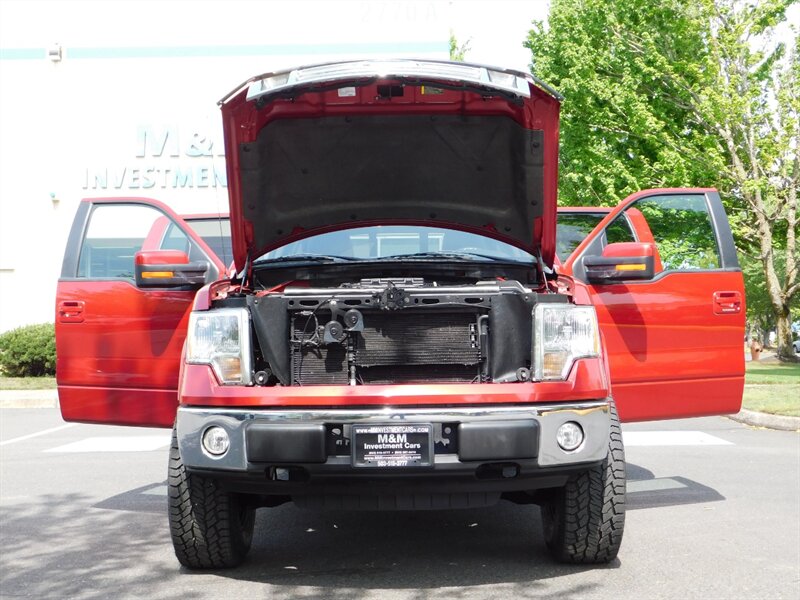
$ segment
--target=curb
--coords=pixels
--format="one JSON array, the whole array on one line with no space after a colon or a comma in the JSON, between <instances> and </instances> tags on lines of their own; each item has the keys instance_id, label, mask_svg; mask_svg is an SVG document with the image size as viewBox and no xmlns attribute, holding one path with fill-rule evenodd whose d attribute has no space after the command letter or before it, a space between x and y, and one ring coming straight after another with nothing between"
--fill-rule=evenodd
<instances>
[{"instance_id":1,"label":"curb","mask_svg":"<svg viewBox=\"0 0 800 600\"><path fill-rule=\"evenodd\" d=\"M775 415L767 413L758 412L745 409L741 409L739 413L732 415L726 415L729 419L749 425L759 427L764 427L772 429L788 431L800 431L800 417Z\"/></svg>"},{"instance_id":2,"label":"curb","mask_svg":"<svg viewBox=\"0 0 800 600\"><path fill-rule=\"evenodd\" d=\"M51 390L0 390L0 408L55 408L59 406L57 389Z\"/></svg>"}]
</instances>

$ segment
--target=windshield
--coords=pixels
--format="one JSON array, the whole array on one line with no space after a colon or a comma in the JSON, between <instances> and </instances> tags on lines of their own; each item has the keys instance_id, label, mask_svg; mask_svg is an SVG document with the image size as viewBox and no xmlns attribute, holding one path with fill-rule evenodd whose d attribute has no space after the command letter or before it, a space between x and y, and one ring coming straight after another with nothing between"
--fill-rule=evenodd
<instances>
[{"instance_id":1,"label":"windshield","mask_svg":"<svg viewBox=\"0 0 800 600\"><path fill-rule=\"evenodd\" d=\"M372 226L345 230L316 235L278 248L261 256L257 262L267 262L273 260L283 260L295 256L300 260L315 256L334 257L350 260L361 260L365 261L407 257L434 258L438 255L451 259L489 261L495 260L532 263L535 259L532 255L511 245L480 235L447 229L418 226Z\"/></svg>"}]
</instances>

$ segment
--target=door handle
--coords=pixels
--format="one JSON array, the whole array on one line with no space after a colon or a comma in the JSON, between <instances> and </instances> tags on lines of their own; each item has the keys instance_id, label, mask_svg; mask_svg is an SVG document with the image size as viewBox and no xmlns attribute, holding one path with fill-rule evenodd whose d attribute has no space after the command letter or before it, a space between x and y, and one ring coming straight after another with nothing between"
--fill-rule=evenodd
<instances>
[{"instance_id":1,"label":"door handle","mask_svg":"<svg viewBox=\"0 0 800 600\"><path fill-rule=\"evenodd\" d=\"M738 291L718 291L713 293L713 306L714 314L736 314L742 311L742 294Z\"/></svg>"},{"instance_id":2,"label":"door handle","mask_svg":"<svg viewBox=\"0 0 800 600\"><path fill-rule=\"evenodd\" d=\"M79 323L84 321L84 311L85 305L84 301L62 301L58 304L57 315L58 321L62 323Z\"/></svg>"}]
</instances>

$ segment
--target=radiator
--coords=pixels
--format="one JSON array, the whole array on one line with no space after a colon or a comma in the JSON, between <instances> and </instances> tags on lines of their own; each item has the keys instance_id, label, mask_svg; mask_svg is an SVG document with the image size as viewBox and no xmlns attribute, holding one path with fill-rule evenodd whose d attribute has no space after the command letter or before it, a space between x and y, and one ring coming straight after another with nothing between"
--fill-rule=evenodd
<instances>
[{"instance_id":1,"label":"radiator","mask_svg":"<svg viewBox=\"0 0 800 600\"><path fill-rule=\"evenodd\" d=\"M326 384L347 384L350 379L350 366L355 366L356 380L360 383L463 382L471 382L480 376L482 356L477 325L478 313L462 311L458 312L403 310L387 312L364 312L364 331L349 334L344 344L321 345L315 348L297 343L293 344L292 357L293 383L303 385ZM292 320L292 340L308 340L314 337L314 322L306 326L307 317L297 313ZM318 323L323 324L329 319L329 315L318 315Z\"/></svg>"}]
</instances>

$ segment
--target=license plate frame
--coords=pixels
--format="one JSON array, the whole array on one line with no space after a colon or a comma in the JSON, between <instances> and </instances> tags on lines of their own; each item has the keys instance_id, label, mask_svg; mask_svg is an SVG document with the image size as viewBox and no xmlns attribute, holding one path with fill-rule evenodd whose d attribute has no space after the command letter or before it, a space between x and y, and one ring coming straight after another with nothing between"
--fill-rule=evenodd
<instances>
[{"instance_id":1,"label":"license plate frame","mask_svg":"<svg viewBox=\"0 0 800 600\"><path fill-rule=\"evenodd\" d=\"M354 468L423 468L432 466L434 456L433 425L426 423L413 423L409 424L354 424L351 428L351 463Z\"/></svg>"}]
</instances>

